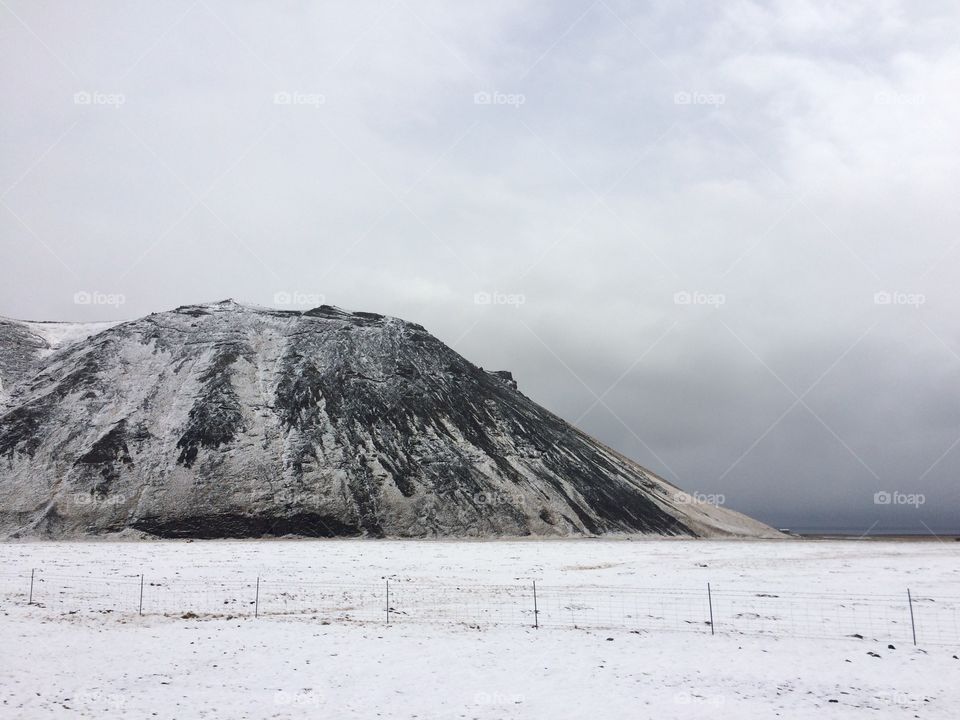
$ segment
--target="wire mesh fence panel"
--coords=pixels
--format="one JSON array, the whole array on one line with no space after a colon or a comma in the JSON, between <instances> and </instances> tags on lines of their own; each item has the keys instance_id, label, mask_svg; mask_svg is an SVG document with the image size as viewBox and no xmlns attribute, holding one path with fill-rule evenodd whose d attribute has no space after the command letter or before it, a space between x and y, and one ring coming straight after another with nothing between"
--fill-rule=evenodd
<instances>
[{"instance_id":1,"label":"wire mesh fence panel","mask_svg":"<svg viewBox=\"0 0 960 720\"><path fill-rule=\"evenodd\" d=\"M6 572L0 573L0 608L10 604L19 604L30 600L31 572Z\"/></svg>"},{"instance_id":2,"label":"wire mesh fence panel","mask_svg":"<svg viewBox=\"0 0 960 720\"><path fill-rule=\"evenodd\" d=\"M0 603L26 605L54 614L101 613L121 615L243 617L295 615L330 623L338 622L491 625L620 629L635 631L674 631L839 639L857 637L899 644L912 644L915 629L917 644L960 644L960 598L898 595L851 596L835 593L736 590L721 588L642 588L537 585L522 583L507 585L454 585L411 580L385 580L381 583L327 583L294 577L268 577L188 579L119 574L103 578L84 575L49 574L40 570L0 573Z\"/></svg>"},{"instance_id":3,"label":"wire mesh fence panel","mask_svg":"<svg viewBox=\"0 0 960 720\"><path fill-rule=\"evenodd\" d=\"M138 613L140 582L139 576L125 576L109 578L99 578L84 576L49 575L38 572L34 578L32 598L33 604L60 613L78 613L89 612L112 613L124 615Z\"/></svg>"},{"instance_id":4,"label":"wire mesh fence panel","mask_svg":"<svg viewBox=\"0 0 960 720\"><path fill-rule=\"evenodd\" d=\"M253 615L255 611L255 581L238 581L216 580L203 583L194 581L170 580L155 580L145 575L143 586L143 614L178 615L195 615L234 616Z\"/></svg>"},{"instance_id":5,"label":"wire mesh fence panel","mask_svg":"<svg viewBox=\"0 0 960 720\"><path fill-rule=\"evenodd\" d=\"M386 622L386 586L351 584L329 584L291 581L282 579L263 578L260 582L259 593L259 615L310 615L322 621L349 622L353 621L368 622L375 621Z\"/></svg>"},{"instance_id":6,"label":"wire mesh fence panel","mask_svg":"<svg viewBox=\"0 0 960 720\"><path fill-rule=\"evenodd\" d=\"M497 624L521 624L527 622L533 625L533 610L532 587L481 585L475 586L445 586L415 582L391 582L391 617L394 622L458 623L475 626Z\"/></svg>"},{"instance_id":7,"label":"wire mesh fence panel","mask_svg":"<svg viewBox=\"0 0 960 720\"><path fill-rule=\"evenodd\" d=\"M953 644L960 643L960 598L935 598L923 596L915 596L913 600L913 616L916 629L917 642L929 644Z\"/></svg>"},{"instance_id":8,"label":"wire mesh fence panel","mask_svg":"<svg viewBox=\"0 0 960 720\"><path fill-rule=\"evenodd\" d=\"M664 589L582 588L538 586L539 625L546 626L589 627L604 628L625 628L633 630L673 630L693 632L709 632L709 611L706 592Z\"/></svg>"},{"instance_id":9,"label":"wire mesh fence panel","mask_svg":"<svg viewBox=\"0 0 960 720\"><path fill-rule=\"evenodd\" d=\"M851 597L827 594L754 592L713 590L718 630L751 635L768 635L822 638L859 637L883 640L889 642L911 642L910 611L906 596Z\"/></svg>"}]
</instances>

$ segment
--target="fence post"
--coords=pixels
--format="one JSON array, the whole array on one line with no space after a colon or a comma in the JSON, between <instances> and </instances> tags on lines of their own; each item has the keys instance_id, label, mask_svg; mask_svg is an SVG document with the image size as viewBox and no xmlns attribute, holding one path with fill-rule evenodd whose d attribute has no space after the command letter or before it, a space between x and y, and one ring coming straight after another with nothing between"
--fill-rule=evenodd
<instances>
[{"instance_id":1,"label":"fence post","mask_svg":"<svg viewBox=\"0 0 960 720\"><path fill-rule=\"evenodd\" d=\"M913 641L914 646L917 645L915 625L912 598L911 592L908 587L908 601L910 612Z\"/></svg>"},{"instance_id":2,"label":"fence post","mask_svg":"<svg viewBox=\"0 0 960 720\"><path fill-rule=\"evenodd\" d=\"M28 605L32 604L32 600L34 583L34 579L35 569L31 569L30 588L29 592Z\"/></svg>"},{"instance_id":3,"label":"fence post","mask_svg":"<svg viewBox=\"0 0 960 720\"><path fill-rule=\"evenodd\" d=\"M709 582L707 583L708 595L708 599L710 618L711 635L715 635L714 617L713 612L712 599L712 595L711 586Z\"/></svg>"},{"instance_id":4,"label":"fence post","mask_svg":"<svg viewBox=\"0 0 960 720\"><path fill-rule=\"evenodd\" d=\"M536 582L537 581L533 580L533 591L534 609L535 629L538 629L539 626L538 621L538 613L539 615L538 607L536 586Z\"/></svg>"},{"instance_id":5,"label":"fence post","mask_svg":"<svg viewBox=\"0 0 960 720\"><path fill-rule=\"evenodd\" d=\"M139 603L138 614L142 617L143 598L144 580L144 576L145 575L141 574L140 579L140 586Z\"/></svg>"},{"instance_id":6,"label":"fence post","mask_svg":"<svg viewBox=\"0 0 960 720\"><path fill-rule=\"evenodd\" d=\"M256 583L255 608L255 618L258 618L259 610L259 596L260 578L261 577L257 576Z\"/></svg>"},{"instance_id":7,"label":"fence post","mask_svg":"<svg viewBox=\"0 0 960 720\"><path fill-rule=\"evenodd\" d=\"M389 625L390 617L390 598L389 583L389 579L386 579L386 624Z\"/></svg>"}]
</instances>

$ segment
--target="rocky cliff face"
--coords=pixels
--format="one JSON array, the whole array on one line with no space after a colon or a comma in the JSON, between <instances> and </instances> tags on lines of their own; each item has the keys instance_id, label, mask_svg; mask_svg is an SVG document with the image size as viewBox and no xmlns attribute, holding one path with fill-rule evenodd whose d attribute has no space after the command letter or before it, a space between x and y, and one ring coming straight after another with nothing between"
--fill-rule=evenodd
<instances>
[{"instance_id":1,"label":"rocky cliff face","mask_svg":"<svg viewBox=\"0 0 960 720\"><path fill-rule=\"evenodd\" d=\"M370 313L350 313L327 305L304 313L246 307L229 301L181 308L113 326L60 331L57 347L37 336L29 324L6 321L0 328L0 372L7 394L0 415L0 534L66 536L134 530L165 537L238 537L293 534L309 536L427 536L568 535L616 532L674 535L774 535L770 528L729 510L687 502L674 487L564 422L521 394L509 373L490 373L476 367L414 323Z\"/></svg>"}]
</instances>

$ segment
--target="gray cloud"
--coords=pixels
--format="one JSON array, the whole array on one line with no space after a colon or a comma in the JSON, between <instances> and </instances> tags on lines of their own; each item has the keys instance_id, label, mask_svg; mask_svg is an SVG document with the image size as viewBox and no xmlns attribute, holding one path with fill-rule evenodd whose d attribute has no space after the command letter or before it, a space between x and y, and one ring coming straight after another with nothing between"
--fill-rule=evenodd
<instances>
[{"instance_id":1,"label":"gray cloud","mask_svg":"<svg viewBox=\"0 0 960 720\"><path fill-rule=\"evenodd\" d=\"M5 250L0 312L14 317L81 320L135 316L189 302L231 297L272 305L277 292L323 295L329 303L416 319L480 365L513 369L529 395L686 489L724 493L731 505L776 524L868 530L957 531L960 339L951 311L956 305L960 49L950 31L960 19L954 3L741 2L708 8L662 3L362 3L273 7L202 0L128 9L97 3L83 8L5 0L0 88L7 100L0 124L0 235ZM124 294L122 306L76 306L71 299L78 290ZM878 490L925 494L922 507L873 504ZM475 304L477 292L522 296L522 304Z\"/></svg>"}]
</instances>

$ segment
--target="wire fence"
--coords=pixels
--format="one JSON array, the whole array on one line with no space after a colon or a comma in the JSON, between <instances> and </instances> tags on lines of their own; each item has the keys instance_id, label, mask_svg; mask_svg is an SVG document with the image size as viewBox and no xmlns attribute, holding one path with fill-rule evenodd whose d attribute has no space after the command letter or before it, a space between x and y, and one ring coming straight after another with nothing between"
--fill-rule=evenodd
<instances>
[{"instance_id":1,"label":"wire fence","mask_svg":"<svg viewBox=\"0 0 960 720\"><path fill-rule=\"evenodd\" d=\"M502 625L688 632L814 638L867 638L891 643L960 645L960 598L930 597L908 591L895 595L852 596L834 593L772 592L717 588L644 588L542 585L533 581L514 585L447 585L411 580L385 580L381 583L327 583L291 578L253 577L247 580L193 580L132 575L106 577L54 574L36 570L23 574L0 574L0 604L28 604L44 612L64 614L92 613L186 617L304 616L326 623L448 623L481 626Z\"/></svg>"}]
</instances>

